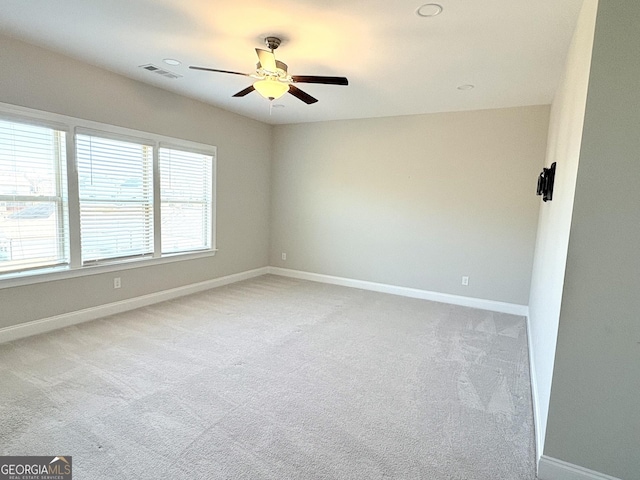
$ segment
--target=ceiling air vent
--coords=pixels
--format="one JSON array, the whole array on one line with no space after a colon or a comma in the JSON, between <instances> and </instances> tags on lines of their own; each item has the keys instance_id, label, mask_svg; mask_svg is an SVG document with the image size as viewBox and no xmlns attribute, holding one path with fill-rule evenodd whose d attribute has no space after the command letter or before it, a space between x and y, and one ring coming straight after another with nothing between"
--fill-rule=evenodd
<instances>
[{"instance_id":1,"label":"ceiling air vent","mask_svg":"<svg viewBox=\"0 0 640 480\"><path fill-rule=\"evenodd\" d=\"M169 71L165 69L164 69L152 64L148 64L146 65L142 65L139 67L155 73L156 73L165 77L173 79L181 78L183 76Z\"/></svg>"}]
</instances>

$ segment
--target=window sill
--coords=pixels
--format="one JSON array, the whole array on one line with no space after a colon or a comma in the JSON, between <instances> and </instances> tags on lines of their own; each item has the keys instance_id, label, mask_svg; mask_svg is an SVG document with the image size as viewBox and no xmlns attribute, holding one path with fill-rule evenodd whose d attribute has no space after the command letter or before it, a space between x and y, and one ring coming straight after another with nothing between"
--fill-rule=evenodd
<instances>
[{"instance_id":1,"label":"window sill","mask_svg":"<svg viewBox=\"0 0 640 480\"><path fill-rule=\"evenodd\" d=\"M53 281L120 271L170 263L209 257L213 257L216 253L217 249L187 253L169 254L160 258L134 259L74 268L68 266L44 268L36 270L22 272L2 274L0 276L0 289L22 286Z\"/></svg>"}]
</instances>

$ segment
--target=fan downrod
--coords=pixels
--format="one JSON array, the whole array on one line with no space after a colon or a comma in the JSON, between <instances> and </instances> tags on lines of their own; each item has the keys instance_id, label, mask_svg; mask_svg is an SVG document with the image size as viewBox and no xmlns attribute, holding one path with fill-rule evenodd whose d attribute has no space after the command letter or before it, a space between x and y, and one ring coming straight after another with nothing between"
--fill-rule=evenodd
<instances>
[{"instance_id":1,"label":"fan downrod","mask_svg":"<svg viewBox=\"0 0 640 480\"><path fill-rule=\"evenodd\" d=\"M281 39L277 37L271 36L269 36L265 38L265 43L268 48L272 51L276 49L280 46L281 42Z\"/></svg>"}]
</instances>

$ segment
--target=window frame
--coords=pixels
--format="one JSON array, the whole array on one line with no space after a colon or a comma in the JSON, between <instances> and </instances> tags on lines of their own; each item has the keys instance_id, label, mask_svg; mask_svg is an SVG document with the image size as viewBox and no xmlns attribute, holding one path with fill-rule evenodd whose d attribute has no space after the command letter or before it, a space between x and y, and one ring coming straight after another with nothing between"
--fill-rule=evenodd
<instances>
[{"instance_id":1,"label":"window frame","mask_svg":"<svg viewBox=\"0 0 640 480\"><path fill-rule=\"evenodd\" d=\"M217 252L216 219L217 150L216 146L102 123L8 104L0 102L0 117L5 120L20 122L51 128L65 132L66 142L66 157L61 164L62 169L66 168L66 175L69 264L10 272L0 274L0 289L96 274L146 267L153 265L211 257ZM152 147L154 242L153 256L119 259L82 265L80 238L80 208L77 161L76 156L76 134L89 134L117 140L144 143ZM161 216L159 148L170 148L204 154L212 156L211 175L211 247L207 249L161 254L160 233Z\"/></svg>"},{"instance_id":2,"label":"window frame","mask_svg":"<svg viewBox=\"0 0 640 480\"><path fill-rule=\"evenodd\" d=\"M155 253L155 240L156 232L153 226L156 222L156 218L154 204L154 195L156 188L154 169L154 152L157 147L154 142L132 137L128 137L105 134L99 131L89 130L77 128L74 137L76 152L76 171L78 171L77 179L80 181L78 157L78 136L82 136L91 139L96 139L97 142L106 141L122 142L131 145L142 147L143 171L145 158L144 148L150 148L147 159L150 163L148 166L150 171L147 175L151 175L151 213L149 219L152 223L151 233L153 237L151 243L151 251L149 252L127 255L114 256L102 258L88 258L87 252L80 248L82 266L85 267L94 264L98 264L113 263L129 259L133 260L153 257ZM81 196L81 186L78 184L78 190L80 206L80 223L82 228L83 215L82 212L82 203L88 201ZM95 200L97 204L119 203L119 200L126 203L126 200L118 198L114 196L109 203L103 198ZM144 198L139 202L132 202L144 205Z\"/></svg>"},{"instance_id":3,"label":"window frame","mask_svg":"<svg viewBox=\"0 0 640 480\"><path fill-rule=\"evenodd\" d=\"M209 240L212 248L215 248L215 213L216 209L215 192L215 179L216 157L209 152L202 149L194 148L186 148L173 143L161 142L155 151L159 159L155 164L158 168L157 176L161 185L162 181L161 162L159 158L161 149L183 151L212 157L211 159L210 172L213 177L210 187L209 198L210 216L209 221L210 225L209 232ZM163 256L178 254L181 252L170 252L162 253L162 244L156 250ZM163 202L161 189L158 189L159 193L158 198L158 205L161 212ZM161 240L162 235L154 235L154 238ZM196 250L190 250L194 252L206 250L201 248ZM162 219L161 213L156 217ZM158 228L161 230L162 226L158 224ZM154 176L156 175L154 171Z\"/></svg>"},{"instance_id":4,"label":"window frame","mask_svg":"<svg viewBox=\"0 0 640 480\"><path fill-rule=\"evenodd\" d=\"M61 254L57 263L44 264L40 266L35 265L26 267L24 269L4 272L0 272L0 280L4 277L20 272L37 272L44 269L53 268L67 268L70 263L70 250L68 234L64 235L69 228L68 221L68 209L66 213L64 208L68 206L68 184L66 166L67 160L60 157L54 163L54 167L57 171L55 177L56 187L55 185L56 195L0 195L0 202L9 201L43 203L54 203L57 211L57 230L64 233L56 239L58 244L57 249ZM63 123L41 119L34 119L30 117L12 112L4 112L0 112L3 121L25 124L35 127L49 129L57 133L63 133L65 142L64 149L67 157L68 140L70 133L68 126ZM55 152L57 156L61 152Z\"/></svg>"}]
</instances>

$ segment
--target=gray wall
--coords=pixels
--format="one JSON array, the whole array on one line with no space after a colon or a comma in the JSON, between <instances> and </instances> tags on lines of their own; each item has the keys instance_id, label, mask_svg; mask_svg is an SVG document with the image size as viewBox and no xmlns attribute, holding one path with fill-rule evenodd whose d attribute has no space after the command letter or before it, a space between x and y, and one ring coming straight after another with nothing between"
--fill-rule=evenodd
<instances>
[{"instance_id":1,"label":"gray wall","mask_svg":"<svg viewBox=\"0 0 640 480\"><path fill-rule=\"evenodd\" d=\"M607 474L629 480L640 478L640 238L640 92L637 87L640 76L640 1L600 0L598 10L585 120L570 237L545 447L544 454Z\"/></svg>"},{"instance_id":2,"label":"gray wall","mask_svg":"<svg viewBox=\"0 0 640 480\"><path fill-rule=\"evenodd\" d=\"M0 327L6 326L159 291L265 266L268 262L271 135L270 126L207 105L88 65L54 53L5 37L0 37L0 102L32 108L218 146L217 183L217 244L219 251L215 257L121 271L123 289L112 289L112 273L21 287L0 289Z\"/></svg>"},{"instance_id":3,"label":"gray wall","mask_svg":"<svg viewBox=\"0 0 640 480\"><path fill-rule=\"evenodd\" d=\"M536 410L537 455L541 455L545 434L560 312L570 228L583 127L597 4L597 0L585 0L568 55L564 74L551 109L546 166L557 163L553 201L545 203L541 202L529 304L530 313L529 317L531 338L532 381Z\"/></svg>"},{"instance_id":4,"label":"gray wall","mask_svg":"<svg viewBox=\"0 0 640 480\"><path fill-rule=\"evenodd\" d=\"M528 302L539 202L535 194L535 182L545 158L549 106L519 108L278 126L274 130L272 185L271 265L305 271L524 305ZM469 287L460 286L462 275L470 276ZM287 261L281 261L281 252L287 252Z\"/></svg>"}]
</instances>

